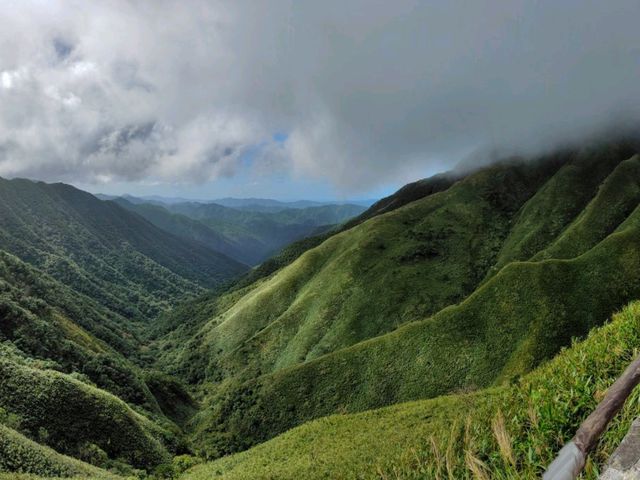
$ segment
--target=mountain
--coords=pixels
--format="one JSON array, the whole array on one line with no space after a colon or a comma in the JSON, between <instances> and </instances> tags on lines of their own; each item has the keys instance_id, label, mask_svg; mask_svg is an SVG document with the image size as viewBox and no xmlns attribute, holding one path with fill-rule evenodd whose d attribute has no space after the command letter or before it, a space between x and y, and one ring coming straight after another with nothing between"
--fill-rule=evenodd
<instances>
[{"instance_id":1,"label":"mountain","mask_svg":"<svg viewBox=\"0 0 640 480\"><path fill-rule=\"evenodd\" d=\"M51 185L23 180L0 181L0 470L54 476L77 476L96 478L119 478L139 471L150 471L187 450L181 425L196 411L196 403L180 383L150 368L145 329L163 311L181 299L188 299L245 271L246 267L195 242L187 242L170 235L115 204L105 203L86 193L62 184Z\"/></svg>"},{"instance_id":2,"label":"mountain","mask_svg":"<svg viewBox=\"0 0 640 480\"><path fill-rule=\"evenodd\" d=\"M226 285L206 274L220 258L205 242L237 240L240 235L258 235L275 216L281 225L308 225L337 213L326 206L283 210L277 213L249 212L214 204L136 205L123 199L101 201L69 187L21 181L1 182L0 305L0 471L96 478L283 478L539 478L543 469L637 352L640 329L640 203L640 147L629 141L564 150L536 158L510 158L470 171L445 174L411 183L340 225L288 245L277 256ZM637 392L591 455L584 478L597 478L598 469L636 414ZM153 300L144 310L129 305L134 288ZM67 275L52 258L70 263L82 276ZM162 230L141 214L166 222Z\"/></svg>"},{"instance_id":3,"label":"mountain","mask_svg":"<svg viewBox=\"0 0 640 480\"><path fill-rule=\"evenodd\" d=\"M245 286L267 276L291 263L306 251L319 245L332 236L362 223L368 219L386 212L396 209L413 201L446 189L453 184L456 180L461 178L460 174L454 172L450 174L437 175L408 184L393 194L375 202L362 202L371 205L364 212L339 225L332 228L325 228L321 231L289 244L275 255L271 257L252 270L239 281L237 285Z\"/></svg>"},{"instance_id":4,"label":"mountain","mask_svg":"<svg viewBox=\"0 0 640 480\"><path fill-rule=\"evenodd\" d=\"M231 208L257 212L277 212L288 209L301 209L311 207L319 207L329 205L355 205L366 208L374 202L368 200L343 202L333 201L325 201L327 202L303 200L285 202L271 199L255 198L232 198L228 197L213 200L205 203L213 203Z\"/></svg>"},{"instance_id":5,"label":"mountain","mask_svg":"<svg viewBox=\"0 0 640 480\"><path fill-rule=\"evenodd\" d=\"M411 480L438 478L473 479L509 478L538 479L563 445L597 404L603 393L624 370L637 353L637 346L640 341L640 304L636 301L615 315L611 324L595 329L584 342L577 343L546 364L512 384L478 391L404 403L363 413L334 415L307 423L252 449L194 468L181 478L185 480L276 478L281 480L337 478L401 478ZM606 462L636 416L638 392L631 397L591 454L582 478L599 479L598 466Z\"/></svg>"},{"instance_id":6,"label":"mountain","mask_svg":"<svg viewBox=\"0 0 640 480\"><path fill-rule=\"evenodd\" d=\"M112 200L124 208L139 215L157 227L178 237L190 241L195 241L240 262L250 262L253 258L241 243L227 237L201 222L184 215L172 213L163 206L144 202L134 203L123 197Z\"/></svg>"},{"instance_id":7,"label":"mountain","mask_svg":"<svg viewBox=\"0 0 640 480\"><path fill-rule=\"evenodd\" d=\"M498 384L524 375L568 345L573 337L583 336L640 293L639 242L640 162L634 146L620 145L563 152L533 161L514 159L470 174L405 205L377 215L329 238L277 272L195 309L208 312L188 328L178 329L164 338L162 365L208 393L207 407L195 418L195 440L204 455L213 457L240 450L320 416L364 410Z\"/></svg>"},{"instance_id":8,"label":"mountain","mask_svg":"<svg viewBox=\"0 0 640 480\"><path fill-rule=\"evenodd\" d=\"M150 319L180 299L197 295L205 290L225 282L245 271L245 266L199 243L175 237L112 202L104 202L87 193L64 184L48 184L21 179L9 180L0 179L0 249L12 254L47 273L112 310L128 318Z\"/></svg>"},{"instance_id":9,"label":"mountain","mask_svg":"<svg viewBox=\"0 0 640 480\"><path fill-rule=\"evenodd\" d=\"M69 455L90 463L106 465L107 459L118 459L123 468L150 468L163 462L179 451L177 440L178 427L165 415L148 386L145 374L139 366L141 341L139 335L139 325L111 312L88 297L77 292L8 253L0 253L0 408L0 470L13 470L18 466L21 471L57 476L73 473L108 478L107 473L62 455Z\"/></svg>"},{"instance_id":10,"label":"mountain","mask_svg":"<svg viewBox=\"0 0 640 480\"><path fill-rule=\"evenodd\" d=\"M273 199L259 198L240 198L228 197L210 200L197 199L190 199L179 197L168 197L155 195L143 196L135 196L127 194L121 195L111 195L98 193L94 195L101 200L113 200L122 198L134 204L147 203L158 205L169 205L179 203L194 203L209 204L211 203L241 210L269 212L276 212L287 209L296 209L329 205L356 205L367 208L377 201L375 200L323 201L300 200L294 201L281 201Z\"/></svg>"},{"instance_id":11,"label":"mountain","mask_svg":"<svg viewBox=\"0 0 640 480\"><path fill-rule=\"evenodd\" d=\"M195 202L155 205L138 202L133 204L129 199L114 199L119 205L140 215L158 227L184 239L195 240L228 256L248 265L255 265L263 261L291 242L316 233L320 229L339 224L363 212L364 208L356 205L327 205L312 207L282 209L275 211L256 211L232 208L212 203L199 203Z\"/></svg>"}]
</instances>

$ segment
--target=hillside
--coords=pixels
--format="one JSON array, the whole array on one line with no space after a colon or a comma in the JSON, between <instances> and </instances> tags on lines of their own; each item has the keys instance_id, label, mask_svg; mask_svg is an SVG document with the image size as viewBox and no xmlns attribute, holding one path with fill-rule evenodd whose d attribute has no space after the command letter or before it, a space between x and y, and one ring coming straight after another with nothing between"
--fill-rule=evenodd
<instances>
[{"instance_id":1,"label":"hillside","mask_svg":"<svg viewBox=\"0 0 640 480\"><path fill-rule=\"evenodd\" d=\"M244 201L229 199L229 207L211 203L189 202L179 202L167 204L147 203L140 199L120 197L112 200L123 207L138 214L156 226L178 237L199 242L236 260L249 265L257 265L286 245L309 235L313 235L320 229L339 224L363 212L366 208L356 205L329 205L309 206L304 202L294 203L295 207L290 207L288 203L272 201L253 204L250 199Z\"/></svg>"},{"instance_id":2,"label":"hillside","mask_svg":"<svg viewBox=\"0 0 640 480\"><path fill-rule=\"evenodd\" d=\"M274 212L255 211L225 207L211 203L204 204L191 202L173 204L166 207L172 213L183 215L204 224L219 233L236 245L240 245L244 256L243 260L252 265L260 263L288 244L314 233L318 227L340 224L363 212L366 208L356 205L328 205L299 208L290 208Z\"/></svg>"},{"instance_id":3,"label":"hillside","mask_svg":"<svg viewBox=\"0 0 640 480\"><path fill-rule=\"evenodd\" d=\"M245 253L247 246L243 246L241 242L234 241L201 222L181 214L171 213L165 206L142 202L134 203L124 198L115 198L114 201L124 208L139 215L157 227L180 238L201 243L210 248L240 262L252 260L251 255Z\"/></svg>"},{"instance_id":4,"label":"hillside","mask_svg":"<svg viewBox=\"0 0 640 480\"><path fill-rule=\"evenodd\" d=\"M245 286L255 282L260 279L268 276L293 262L306 251L319 245L329 238L337 233L345 231L358 225L369 219L386 212L390 212L411 202L446 189L450 187L460 175L456 174L443 174L420 180L407 185L391 195L371 204L365 211L341 224L328 229L322 232L318 232L290 244L252 270L239 281L235 286Z\"/></svg>"},{"instance_id":5,"label":"hillside","mask_svg":"<svg viewBox=\"0 0 640 480\"><path fill-rule=\"evenodd\" d=\"M507 231L509 220L520 204L533 194L536 184L545 179L547 164L538 167L506 165L485 171L482 176L463 181L442 194L366 222L358 227L333 236L273 277L253 284L245 296L230 308L211 320L199 334L201 347L208 349L209 369L227 375L253 360L251 376L257 371L265 373L308 360L392 330L405 322L430 315L470 294L484 276ZM512 194L514 207L492 194L500 191ZM184 365L198 364L188 357Z\"/></svg>"},{"instance_id":6,"label":"hillside","mask_svg":"<svg viewBox=\"0 0 640 480\"><path fill-rule=\"evenodd\" d=\"M574 344L551 361L511 385L401 404L363 413L331 416L305 424L252 449L193 469L182 478L186 480L216 479L237 480L249 478L259 480L276 478L281 480L339 478L377 479L382 478L422 479L427 478L482 479L538 479L560 447L571 438L579 425L595 407L602 394L622 372L637 353L637 347L640 342L640 305L636 302L616 314L610 324L594 330L585 341ZM597 479L598 469L618 444L636 415L640 393L635 391L591 455L583 479Z\"/></svg>"},{"instance_id":7,"label":"hillside","mask_svg":"<svg viewBox=\"0 0 640 480\"><path fill-rule=\"evenodd\" d=\"M277 212L290 209L302 209L310 207L317 207L329 205L355 205L365 207L369 206L373 202L367 201L354 201L344 202L332 201L328 202L303 200L291 201L280 201L272 199L258 198L227 198L212 199L211 203L237 209L258 212Z\"/></svg>"},{"instance_id":8,"label":"hillside","mask_svg":"<svg viewBox=\"0 0 640 480\"><path fill-rule=\"evenodd\" d=\"M182 299L190 298L245 271L247 267L198 243L181 240L157 228L139 216L66 185L37 183L25 180L0 181L0 423L0 470L60 476L72 475L111 478L154 469L169 462L173 456L187 450L181 426L198 408L185 388L174 379L148 369L150 360L145 342L148 326L159 314Z\"/></svg>"},{"instance_id":9,"label":"hillside","mask_svg":"<svg viewBox=\"0 0 640 480\"><path fill-rule=\"evenodd\" d=\"M60 455L66 454L99 466L126 471L133 467L149 469L167 460L182 448L180 429L166 415L148 384L150 376L134 363L139 360L141 343L137 336L141 326L108 310L91 299L60 283L48 275L22 262L14 256L0 252L0 420L0 471L18 468L22 471L49 475L86 474L110 476L104 472ZM158 386L150 382L155 391Z\"/></svg>"},{"instance_id":10,"label":"hillside","mask_svg":"<svg viewBox=\"0 0 640 480\"><path fill-rule=\"evenodd\" d=\"M549 156L532 163L515 160L478 171L446 188L333 236L269 277L213 300L207 322L171 333L161 344L164 354L161 364L191 382L202 382L210 406L197 417L195 438L204 454L214 456L251 446L310 419L338 412L353 412L416 399L434 397L462 389L477 389L520 376L554 355L575 336L581 336L604 321L614 311L640 294L639 261L636 246L640 239L637 186L640 182L632 147L603 147ZM561 241L561 234L574 234L572 256L538 260L533 256ZM525 242L515 241L546 205L546 210ZM603 227L591 213L600 209L609 222ZM496 267L507 256L528 261L507 263L503 268ZM534 238L538 249L524 250ZM185 344L192 331L198 332Z\"/></svg>"},{"instance_id":11,"label":"hillside","mask_svg":"<svg viewBox=\"0 0 640 480\"><path fill-rule=\"evenodd\" d=\"M113 203L101 201L89 194L64 184L48 184L26 180L0 180L0 249L12 254L46 272L67 285L97 301L111 310L129 318L152 318L173 303L225 282L245 271L245 266L200 244L175 237Z\"/></svg>"},{"instance_id":12,"label":"hillside","mask_svg":"<svg viewBox=\"0 0 640 480\"><path fill-rule=\"evenodd\" d=\"M277 214L282 225L302 225L313 207L267 213L179 203L170 207L98 200L73 190L67 201L37 199L29 209L18 192L4 193L23 213L3 222L4 241L17 252L0 254L0 448L12 461L0 462L0 470L46 475L177 477L192 464L234 454L189 471L184 478L473 478L534 478L630 358L639 338L639 306L633 303L608 326L598 329L616 311L640 296L640 156L633 142L588 146L531 159L511 158L466 174L442 175L410 184L335 229L296 242L230 286L206 289L206 267L189 256L211 251L204 240L186 240L198 234L218 233L206 223L212 211L225 221L252 222ZM176 293L139 317L117 307L129 301L122 289L159 293L138 280L142 274L170 282ZM50 257L67 258L102 289L88 290L73 277L61 276ZM615 426L594 454L588 475L592 476L624 428ZM147 261L131 265L127 249L111 247L125 237ZM169 230L183 230L174 236L142 218L142 211ZM95 265L111 265L119 274L107 278ZM168 268L184 259L182 275ZM592 332L585 342L559 352ZM105 302L104 291L119 302ZM31 220L17 229L19 217ZM29 183L47 191L53 186Z\"/></svg>"}]
</instances>

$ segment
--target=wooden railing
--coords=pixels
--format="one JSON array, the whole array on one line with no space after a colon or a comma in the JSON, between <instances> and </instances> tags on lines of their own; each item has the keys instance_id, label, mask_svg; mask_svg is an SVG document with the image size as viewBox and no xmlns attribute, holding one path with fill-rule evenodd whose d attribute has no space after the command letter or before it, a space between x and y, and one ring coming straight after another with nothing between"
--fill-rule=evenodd
<instances>
[{"instance_id":1,"label":"wooden railing","mask_svg":"<svg viewBox=\"0 0 640 480\"><path fill-rule=\"evenodd\" d=\"M640 382L640 356L638 356L608 390L604 398L596 408L582 424L571 441L562 448L555 459L549 466L543 476L543 480L575 480L584 467L588 453L592 450L600 436L604 431L611 420L622 407L632 391Z\"/></svg>"}]
</instances>

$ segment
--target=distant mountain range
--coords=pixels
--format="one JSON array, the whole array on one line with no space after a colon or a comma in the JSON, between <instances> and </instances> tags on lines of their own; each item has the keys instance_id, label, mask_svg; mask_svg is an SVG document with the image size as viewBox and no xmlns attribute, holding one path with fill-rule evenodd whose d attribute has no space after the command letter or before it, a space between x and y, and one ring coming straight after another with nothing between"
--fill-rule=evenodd
<instances>
[{"instance_id":1,"label":"distant mountain range","mask_svg":"<svg viewBox=\"0 0 640 480\"><path fill-rule=\"evenodd\" d=\"M273 200L251 199L226 199L227 206L211 202L202 203L193 201L161 203L157 198L147 200L133 196L111 197L103 195L99 197L117 203L121 206L140 215L156 226L179 237L200 242L217 251L248 265L257 265L290 243L310 235L328 230L360 214L366 210L365 206L339 203L321 204L305 201L286 203Z\"/></svg>"},{"instance_id":2,"label":"distant mountain range","mask_svg":"<svg viewBox=\"0 0 640 480\"><path fill-rule=\"evenodd\" d=\"M198 199L191 199L179 197L167 197L155 195L143 196L134 196L129 194L117 195L111 195L98 193L94 196L103 200L113 200L117 198L123 198L133 203L151 203L167 205L182 203L201 203L206 204L213 203L231 208L242 209L254 211L277 211L294 208L296 209L329 205L345 205L347 204L368 207L377 201L373 199L339 201L313 201L309 200L283 201L271 199L259 198L238 198L228 197L210 200Z\"/></svg>"}]
</instances>

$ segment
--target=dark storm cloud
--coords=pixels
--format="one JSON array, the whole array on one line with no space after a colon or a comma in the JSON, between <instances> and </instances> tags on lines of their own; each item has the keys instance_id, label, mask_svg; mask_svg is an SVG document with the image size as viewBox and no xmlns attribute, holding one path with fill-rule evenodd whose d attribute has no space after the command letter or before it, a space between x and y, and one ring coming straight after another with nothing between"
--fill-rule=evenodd
<instances>
[{"instance_id":1,"label":"dark storm cloud","mask_svg":"<svg viewBox=\"0 0 640 480\"><path fill-rule=\"evenodd\" d=\"M579 140L612 125L633 126L640 116L640 31L635 23L640 9L639 1L394 1L369 0L301 2L291 0L214 2L208 1L89 2L32 0L0 5L0 175L26 175L87 181L116 181L120 180L199 181L233 173L243 153L259 144L261 164L329 178L345 189L365 188L379 182L409 180L433 169L452 166L470 152L484 148L531 150ZM275 132L288 132L284 146L272 140Z\"/></svg>"}]
</instances>

